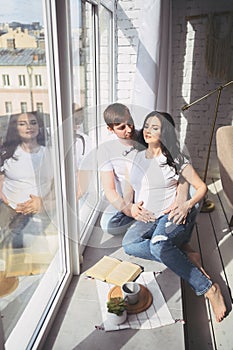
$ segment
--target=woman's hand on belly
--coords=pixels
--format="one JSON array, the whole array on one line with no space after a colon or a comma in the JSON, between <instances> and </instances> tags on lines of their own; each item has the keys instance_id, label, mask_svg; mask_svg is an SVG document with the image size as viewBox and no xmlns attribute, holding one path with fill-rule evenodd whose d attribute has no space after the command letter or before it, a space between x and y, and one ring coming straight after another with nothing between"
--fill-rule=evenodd
<instances>
[{"instance_id":1,"label":"woman's hand on belly","mask_svg":"<svg viewBox=\"0 0 233 350\"><path fill-rule=\"evenodd\" d=\"M178 203L176 200L169 208L164 211L164 214L168 214L169 212L168 220L173 221L173 223L177 224L177 225L181 224L185 224L187 215L188 215L190 208L189 200L182 203Z\"/></svg>"}]
</instances>

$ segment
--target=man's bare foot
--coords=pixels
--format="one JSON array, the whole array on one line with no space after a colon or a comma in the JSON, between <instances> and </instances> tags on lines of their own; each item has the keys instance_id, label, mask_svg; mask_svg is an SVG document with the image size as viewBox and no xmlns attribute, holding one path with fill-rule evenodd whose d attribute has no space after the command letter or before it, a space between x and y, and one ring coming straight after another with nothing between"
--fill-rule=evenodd
<instances>
[{"instance_id":1,"label":"man's bare foot","mask_svg":"<svg viewBox=\"0 0 233 350\"><path fill-rule=\"evenodd\" d=\"M225 304L219 285L216 283L214 283L205 295L209 300L211 304L217 322L221 322L222 321L224 317L226 312L226 308Z\"/></svg>"},{"instance_id":2,"label":"man's bare foot","mask_svg":"<svg viewBox=\"0 0 233 350\"><path fill-rule=\"evenodd\" d=\"M197 267L198 267L201 272L209 279L210 279L210 277L207 273L202 266L201 261L201 257L199 253L193 250L191 246L188 243L182 246L182 250L186 253L190 261Z\"/></svg>"}]
</instances>

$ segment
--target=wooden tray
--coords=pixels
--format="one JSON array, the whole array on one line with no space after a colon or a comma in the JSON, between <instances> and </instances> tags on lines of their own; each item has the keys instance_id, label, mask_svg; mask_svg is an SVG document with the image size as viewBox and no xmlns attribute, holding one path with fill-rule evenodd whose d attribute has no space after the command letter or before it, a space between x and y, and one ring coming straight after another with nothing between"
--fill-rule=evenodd
<instances>
[{"instance_id":1,"label":"wooden tray","mask_svg":"<svg viewBox=\"0 0 233 350\"><path fill-rule=\"evenodd\" d=\"M132 305L128 304L127 305L127 311L129 314L133 314L141 312L146 310L152 304L153 298L151 293L144 285L140 284L140 286L139 299L137 303ZM120 286L115 286L109 291L108 296L108 301L110 298L119 297L123 297L123 294Z\"/></svg>"}]
</instances>

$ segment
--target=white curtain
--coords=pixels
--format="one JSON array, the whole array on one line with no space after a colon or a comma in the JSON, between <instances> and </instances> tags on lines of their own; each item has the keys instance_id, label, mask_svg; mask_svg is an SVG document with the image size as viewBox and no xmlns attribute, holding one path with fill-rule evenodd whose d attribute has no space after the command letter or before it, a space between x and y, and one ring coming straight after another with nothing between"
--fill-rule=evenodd
<instances>
[{"instance_id":1,"label":"white curtain","mask_svg":"<svg viewBox=\"0 0 233 350\"><path fill-rule=\"evenodd\" d=\"M132 104L134 107L139 106L149 111L156 110L171 113L171 32L172 34L171 25L172 25L171 0L142 0L142 8L139 32L139 41L136 72L132 100Z\"/></svg>"}]
</instances>

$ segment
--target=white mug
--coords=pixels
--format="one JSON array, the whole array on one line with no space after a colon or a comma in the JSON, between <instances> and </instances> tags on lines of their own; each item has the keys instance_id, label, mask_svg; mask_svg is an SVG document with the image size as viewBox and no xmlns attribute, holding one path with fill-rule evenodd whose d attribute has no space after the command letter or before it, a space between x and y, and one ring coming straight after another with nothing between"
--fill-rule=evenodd
<instances>
[{"instance_id":1,"label":"white mug","mask_svg":"<svg viewBox=\"0 0 233 350\"><path fill-rule=\"evenodd\" d=\"M140 286L138 283L134 282L127 282L123 284L121 288L122 289L123 297L127 300L125 301L132 305L137 303L139 299L140 287Z\"/></svg>"}]
</instances>

